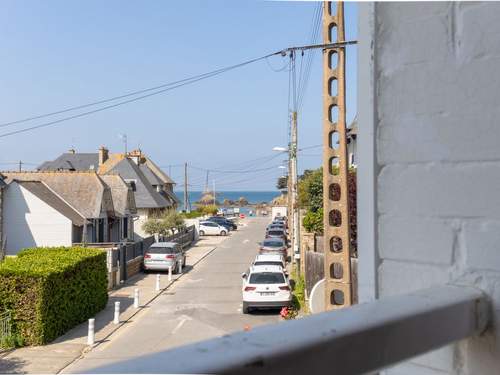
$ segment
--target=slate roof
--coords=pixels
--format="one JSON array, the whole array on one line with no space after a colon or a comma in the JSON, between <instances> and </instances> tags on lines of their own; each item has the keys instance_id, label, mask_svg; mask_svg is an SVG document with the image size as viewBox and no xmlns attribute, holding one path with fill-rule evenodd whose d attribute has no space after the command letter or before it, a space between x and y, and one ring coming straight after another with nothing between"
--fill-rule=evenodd
<instances>
[{"instance_id":1,"label":"slate roof","mask_svg":"<svg viewBox=\"0 0 500 375\"><path fill-rule=\"evenodd\" d=\"M21 186L26 189L60 213L72 221L73 224L80 226L84 224L85 220L84 216L76 210L66 202L58 195L53 191L44 183L40 181L24 181L12 180Z\"/></svg>"},{"instance_id":2,"label":"slate roof","mask_svg":"<svg viewBox=\"0 0 500 375\"><path fill-rule=\"evenodd\" d=\"M156 191L148 180L135 163L135 162L127 158L125 158L119 162L109 171L120 175L125 181L130 180L134 180L136 188L135 195L136 208L167 208L172 206L172 204Z\"/></svg>"},{"instance_id":3,"label":"slate roof","mask_svg":"<svg viewBox=\"0 0 500 375\"><path fill-rule=\"evenodd\" d=\"M97 170L99 166L99 157L98 153L65 153L52 161L46 161L36 168L39 170L46 171L69 170L81 171L92 170Z\"/></svg>"},{"instance_id":4,"label":"slate roof","mask_svg":"<svg viewBox=\"0 0 500 375\"><path fill-rule=\"evenodd\" d=\"M171 184L175 184L175 181L170 178L167 174L162 171L160 167L159 167L150 159L146 157L146 160L145 165L164 183Z\"/></svg>"},{"instance_id":5,"label":"slate roof","mask_svg":"<svg viewBox=\"0 0 500 375\"><path fill-rule=\"evenodd\" d=\"M65 201L86 218L99 218L101 211L101 207L112 216L114 211L110 188L109 189L95 172L70 172L66 171L52 172L2 172L7 182L14 180L23 181L42 181L52 190Z\"/></svg>"},{"instance_id":6,"label":"slate roof","mask_svg":"<svg viewBox=\"0 0 500 375\"><path fill-rule=\"evenodd\" d=\"M100 177L111 190L111 192L115 213L123 217L127 215L127 208L130 214L134 214L137 212L136 208L134 195L130 187L125 182L120 175L115 174L101 175Z\"/></svg>"}]
</instances>

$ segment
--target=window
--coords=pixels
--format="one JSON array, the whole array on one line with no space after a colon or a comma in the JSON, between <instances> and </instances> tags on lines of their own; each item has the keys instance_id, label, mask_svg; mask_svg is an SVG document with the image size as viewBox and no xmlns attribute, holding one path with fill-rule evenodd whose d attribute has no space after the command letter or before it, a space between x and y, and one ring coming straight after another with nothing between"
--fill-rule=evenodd
<instances>
[{"instance_id":1,"label":"window","mask_svg":"<svg viewBox=\"0 0 500 375\"><path fill-rule=\"evenodd\" d=\"M126 239L128 238L128 217L124 217L126 218L123 218L123 238Z\"/></svg>"},{"instance_id":2,"label":"window","mask_svg":"<svg viewBox=\"0 0 500 375\"><path fill-rule=\"evenodd\" d=\"M136 192L136 184L137 180L133 179L124 179L125 182L131 187L132 191Z\"/></svg>"},{"instance_id":3,"label":"window","mask_svg":"<svg viewBox=\"0 0 500 375\"><path fill-rule=\"evenodd\" d=\"M264 272L260 273L251 273L249 283L252 284L280 284L285 283L285 279L283 274L282 273L272 272Z\"/></svg>"}]
</instances>

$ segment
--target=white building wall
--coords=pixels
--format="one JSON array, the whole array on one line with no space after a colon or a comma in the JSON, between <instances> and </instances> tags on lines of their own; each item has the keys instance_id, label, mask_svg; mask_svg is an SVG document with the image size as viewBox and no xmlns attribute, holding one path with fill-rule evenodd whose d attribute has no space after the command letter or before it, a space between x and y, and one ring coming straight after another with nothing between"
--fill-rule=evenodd
<instances>
[{"instance_id":1,"label":"white building wall","mask_svg":"<svg viewBox=\"0 0 500 375\"><path fill-rule=\"evenodd\" d=\"M72 222L67 218L41 200L23 187L14 182L9 185L5 190L4 195L4 234L6 241L5 247L7 255L14 255L24 248L32 247L53 246L72 246Z\"/></svg>"},{"instance_id":2,"label":"white building wall","mask_svg":"<svg viewBox=\"0 0 500 375\"><path fill-rule=\"evenodd\" d=\"M147 220L149 216L149 210L147 209L137 209L137 214L138 218L134 221L133 226L135 241L140 240L143 238L149 237L149 235L142 230L142 226Z\"/></svg>"},{"instance_id":3,"label":"white building wall","mask_svg":"<svg viewBox=\"0 0 500 375\"><path fill-rule=\"evenodd\" d=\"M426 3L381 3L360 5L360 60L359 114L360 170L363 187L359 193L358 207L366 222L375 219L375 231L360 218L360 286L365 299L394 295L449 282L478 286L492 297L495 318L492 330L481 338L467 340L415 359L385 372L394 374L500 374L500 343L497 325L500 312L500 98L500 3ZM370 105L361 105L369 98Z\"/></svg>"}]
</instances>

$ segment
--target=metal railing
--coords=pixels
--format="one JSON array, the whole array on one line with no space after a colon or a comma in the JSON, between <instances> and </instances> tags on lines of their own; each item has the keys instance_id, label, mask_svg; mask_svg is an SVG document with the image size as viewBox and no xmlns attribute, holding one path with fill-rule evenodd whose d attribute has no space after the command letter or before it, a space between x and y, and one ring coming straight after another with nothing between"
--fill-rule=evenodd
<instances>
[{"instance_id":1,"label":"metal railing","mask_svg":"<svg viewBox=\"0 0 500 375\"><path fill-rule=\"evenodd\" d=\"M11 335L11 316L10 312L6 312L0 313L0 342Z\"/></svg>"},{"instance_id":2,"label":"metal railing","mask_svg":"<svg viewBox=\"0 0 500 375\"><path fill-rule=\"evenodd\" d=\"M321 374L334 372L338 374L360 374L373 372L465 338L482 333L487 327L489 320L489 305L482 292L474 288L446 285L399 296L386 298L370 303L356 305L343 309L314 315L293 321L258 327L248 332L240 332L170 350L136 358L95 369L100 373L206 373L229 374Z\"/></svg>"},{"instance_id":3,"label":"metal railing","mask_svg":"<svg viewBox=\"0 0 500 375\"><path fill-rule=\"evenodd\" d=\"M163 242L177 242L183 247L189 246L195 239L195 226L193 225L187 227L176 233L169 236L165 236L161 238L162 243Z\"/></svg>"}]
</instances>

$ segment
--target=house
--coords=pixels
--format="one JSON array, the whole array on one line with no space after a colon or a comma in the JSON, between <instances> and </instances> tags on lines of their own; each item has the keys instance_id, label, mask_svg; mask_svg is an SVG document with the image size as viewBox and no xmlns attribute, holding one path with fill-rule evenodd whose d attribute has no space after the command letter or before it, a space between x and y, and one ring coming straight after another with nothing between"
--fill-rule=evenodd
<instances>
[{"instance_id":1,"label":"house","mask_svg":"<svg viewBox=\"0 0 500 375\"><path fill-rule=\"evenodd\" d=\"M175 182L167 175L150 159L139 150L135 150L128 153L110 153L107 148L101 147L97 153L77 153L73 150L63 154L53 161L46 162L39 166L37 170L68 171L95 171L100 176L105 176L111 174L118 174L131 188L133 192L137 210L134 227L134 238L138 240L147 236L142 230L142 224L150 218L160 215L164 210L177 208L179 201L173 191Z\"/></svg>"},{"instance_id":2,"label":"house","mask_svg":"<svg viewBox=\"0 0 500 375\"><path fill-rule=\"evenodd\" d=\"M131 240L133 231L133 216L136 212L133 192L128 185L117 175L99 176L95 171L79 172L60 171L56 172L42 172L1 172L7 184L4 190L4 220L3 227L6 255L14 255L22 249L28 247L51 246L71 246L71 244L84 242L88 243L119 242Z\"/></svg>"}]
</instances>

